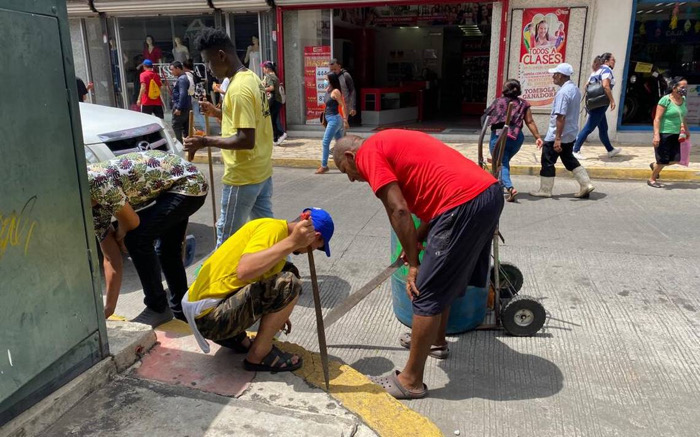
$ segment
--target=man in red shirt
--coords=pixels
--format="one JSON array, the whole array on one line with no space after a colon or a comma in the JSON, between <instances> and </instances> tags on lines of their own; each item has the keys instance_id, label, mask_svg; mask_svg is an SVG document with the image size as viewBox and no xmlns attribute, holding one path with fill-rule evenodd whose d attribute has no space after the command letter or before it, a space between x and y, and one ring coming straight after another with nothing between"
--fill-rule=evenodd
<instances>
[{"instance_id":1,"label":"man in red shirt","mask_svg":"<svg viewBox=\"0 0 700 437\"><path fill-rule=\"evenodd\" d=\"M160 93L162 82L160 77L157 73L153 71L153 62L147 58L143 63L144 70L140 75L140 89L137 101L141 104L141 113L151 114L163 119L164 115Z\"/></svg>"},{"instance_id":2,"label":"man in red shirt","mask_svg":"<svg viewBox=\"0 0 700 437\"><path fill-rule=\"evenodd\" d=\"M462 155L431 136L420 132L401 130L385 130L365 140L356 136L346 136L337 141L333 153L336 166L352 181L367 182L384 205L392 226L402 245L409 268L406 280L406 290L413 307L412 334L402 336L401 343L410 349L409 359L403 371L394 371L388 376L371 378L394 396L401 399L421 398L427 395L427 388L422 381L427 355L445 359L449 353L445 333L451 303L465 292L468 284L485 288L490 261L490 244L504 204L503 195L496 179ZM421 267L418 260L419 247L427 238L427 243ZM415 214L422 222L416 230L410 213Z\"/></svg>"}]
</instances>

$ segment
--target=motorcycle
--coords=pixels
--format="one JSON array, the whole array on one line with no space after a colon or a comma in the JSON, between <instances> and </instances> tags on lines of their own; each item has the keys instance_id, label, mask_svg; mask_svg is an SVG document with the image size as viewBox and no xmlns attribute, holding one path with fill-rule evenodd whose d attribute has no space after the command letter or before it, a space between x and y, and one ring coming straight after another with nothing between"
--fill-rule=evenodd
<instances>
[{"instance_id":1,"label":"motorcycle","mask_svg":"<svg viewBox=\"0 0 700 437\"><path fill-rule=\"evenodd\" d=\"M642 62L632 61L630 67L627 80L627 86L623 109L622 120L622 124L651 124L654 118L657 104L660 98L667 93L669 79L655 65Z\"/></svg>"}]
</instances>

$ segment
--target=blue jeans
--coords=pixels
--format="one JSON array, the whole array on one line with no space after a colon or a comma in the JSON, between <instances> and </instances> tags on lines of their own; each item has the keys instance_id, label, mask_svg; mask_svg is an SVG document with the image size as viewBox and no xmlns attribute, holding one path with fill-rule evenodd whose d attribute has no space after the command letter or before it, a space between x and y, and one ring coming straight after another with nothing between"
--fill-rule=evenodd
<instances>
[{"instance_id":1,"label":"blue jeans","mask_svg":"<svg viewBox=\"0 0 700 437\"><path fill-rule=\"evenodd\" d=\"M516 139L508 138L505 145L502 161L501 180L502 185L507 188L512 188L513 186L510 176L510 161L519 151L524 141L524 133L521 131ZM489 145L489 149L493 158L494 150L499 137L492 131Z\"/></svg>"},{"instance_id":2,"label":"blue jeans","mask_svg":"<svg viewBox=\"0 0 700 437\"><path fill-rule=\"evenodd\" d=\"M328 162L330 147L330 143L332 139L338 140L343 136L344 130L344 125L343 120L340 114L330 116L326 115L327 124L322 141L323 150L322 159L322 167L328 167Z\"/></svg>"},{"instance_id":3,"label":"blue jeans","mask_svg":"<svg viewBox=\"0 0 700 437\"><path fill-rule=\"evenodd\" d=\"M260 183L256 184L236 186L223 184L221 203L221 211L219 219L217 222L217 248L244 225L250 220L261 218L272 218L273 216L271 197L273 192L272 177Z\"/></svg>"},{"instance_id":4,"label":"blue jeans","mask_svg":"<svg viewBox=\"0 0 700 437\"><path fill-rule=\"evenodd\" d=\"M594 109L590 111L586 122L583 128L579 133L576 139L573 151L575 152L579 152L584 142L591 133L597 128L598 128L600 139L608 152L612 151L613 147L608 136L608 127L607 120L605 116L608 106Z\"/></svg>"}]
</instances>

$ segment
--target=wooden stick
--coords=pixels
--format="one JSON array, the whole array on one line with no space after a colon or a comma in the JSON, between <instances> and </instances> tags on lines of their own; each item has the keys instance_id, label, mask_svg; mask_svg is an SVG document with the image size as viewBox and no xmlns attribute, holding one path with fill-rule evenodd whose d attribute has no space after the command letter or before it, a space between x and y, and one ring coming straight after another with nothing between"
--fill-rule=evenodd
<instances>
[{"instance_id":1,"label":"wooden stick","mask_svg":"<svg viewBox=\"0 0 700 437\"><path fill-rule=\"evenodd\" d=\"M194 124L194 114L193 110L189 110L189 122L188 137L190 137L194 136L195 131ZM190 162L192 162L194 158L195 152L193 151L188 151L187 160Z\"/></svg>"},{"instance_id":2,"label":"wooden stick","mask_svg":"<svg viewBox=\"0 0 700 437\"><path fill-rule=\"evenodd\" d=\"M326 391L329 391L329 369L327 348L324 323L322 316L322 309L320 299L320 295L313 254L313 250L310 245L308 248L308 258L312 288L316 318L319 347Z\"/></svg>"},{"instance_id":3,"label":"wooden stick","mask_svg":"<svg viewBox=\"0 0 700 437\"><path fill-rule=\"evenodd\" d=\"M212 158L211 147L207 147L208 160L210 181L210 190L212 205L213 231L216 242L218 240L217 227L217 217L216 202L214 184L215 184L214 179L213 165ZM204 116L205 120L205 135L208 136L210 132L210 127L209 116L205 114Z\"/></svg>"}]
</instances>

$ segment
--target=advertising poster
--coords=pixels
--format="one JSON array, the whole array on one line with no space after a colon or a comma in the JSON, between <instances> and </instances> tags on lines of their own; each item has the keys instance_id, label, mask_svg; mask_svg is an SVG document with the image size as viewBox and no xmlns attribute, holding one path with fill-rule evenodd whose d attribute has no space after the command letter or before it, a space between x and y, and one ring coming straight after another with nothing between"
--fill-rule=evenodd
<instances>
[{"instance_id":1,"label":"advertising poster","mask_svg":"<svg viewBox=\"0 0 700 437\"><path fill-rule=\"evenodd\" d=\"M326 76L329 72L329 63L331 56L331 50L330 46L306 46L304 49L304 82L305 96L306 118L306 124L320 124L319 119L324 107L324 103L326 96Z\"/></svg>"},{"instance_id":2,"label":"advertising poster","mask_svg":"<svg viewBox=\"0 0 700 437\"><path fill-rule=\"evenodd\" d=\"M686 122L690 125L694 127L700 124L700 85L694 84L688 84L688 93L686 99L687 110L688 110L686 117Z\"/></svg>"},{"instance_id":3,"label":"advertising poster","mask_svg":"<svg viewBox=\"0 0 700 437\"><path fill-rule=\"evenodd\" d=\"M530 102L533 107L543 107L551 104L556 93L556 88L552 81L552 76L547 70L565 61L565 54L570 10L566 8L535 8L523 10L522 36L518 77L521 83L523 93L521 97Z\"/></svg>"}]
</instances>

